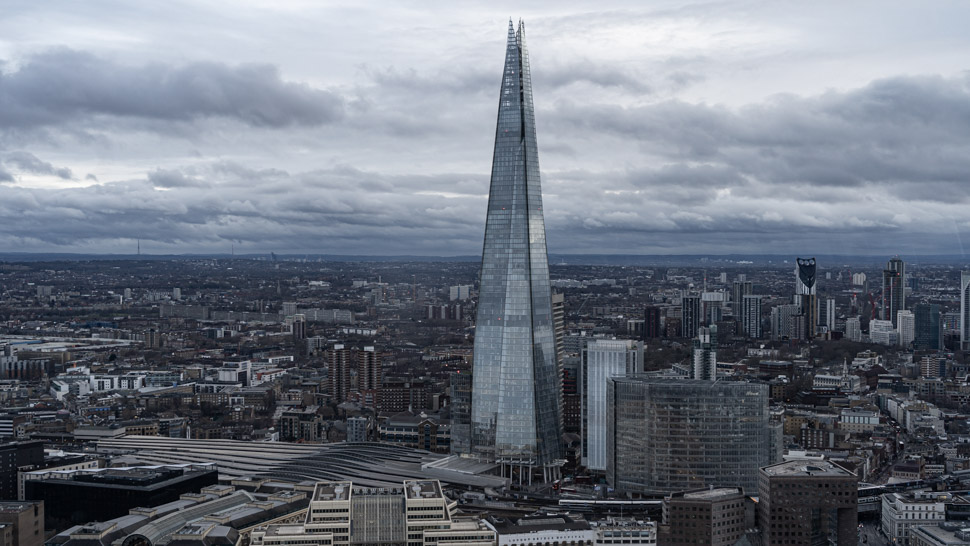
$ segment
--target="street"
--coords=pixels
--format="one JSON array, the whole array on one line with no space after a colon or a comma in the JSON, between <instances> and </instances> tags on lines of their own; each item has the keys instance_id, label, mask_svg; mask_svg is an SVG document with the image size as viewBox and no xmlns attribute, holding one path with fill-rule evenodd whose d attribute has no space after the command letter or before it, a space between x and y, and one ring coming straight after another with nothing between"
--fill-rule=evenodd
<instances>
[{"instance_id":1,"label":"street","mask_svg":"<svg viewBox=\"0 0 970 546\"><path fill-rule=\"evenodd\" d=\"M860 529L859 544L865 544L868 546L884 546L889 544L888 540L879 532L879 521L868 521L862 523L862 527Z\"/></svg>"}]
</instances>

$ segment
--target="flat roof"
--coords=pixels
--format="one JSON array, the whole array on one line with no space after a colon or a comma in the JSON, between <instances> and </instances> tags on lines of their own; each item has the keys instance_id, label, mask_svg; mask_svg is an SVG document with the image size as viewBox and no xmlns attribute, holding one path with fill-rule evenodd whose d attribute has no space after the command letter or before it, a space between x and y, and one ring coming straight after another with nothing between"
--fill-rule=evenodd
<instances>
[{"instance_id":1,"label":"flat roof","mask_svg":"<svg viewBox=\"0 0 970 546\"><path fill-rule=\"evenodd\" d=\"M828 461L810 460L812 461L798 460L792 460L764 467L761 470L770 476L800 476L804 477L815 476L840 477L855 477L854 474L843 468Z\"/></svg>"},{"instance_id":2,"label":"flat roof","mask_svg":"<svg viewBox=\"0 0 970 546\"><path fill-rule=\"evenodd\" d=\"M352 483L347 480L342 482L321 482L316 485L313 496L313 501L344 501L349 499L352 487Z\"/></svg>"},{"instance_id":3,"label":"flat roof","mask_svg":"<svg viewBox=\"0 0 970 546\"><path fill-rule=\"evenodd\" d=\"M685 492L682 497L687 500L714 500L736 496L743 496L741 489L736 487L723 487L721 488L717 488L700 490Z\"/></svg>"},{"instance_id":4,"label":"flat roof","mask_svg":"<svg viewBox=\"0 0 970 546\"><path fill-rule=\"evenodd\" d=\"M403 482L406 495L408 499L418 499L439 498L443 497L439 482L435 480L412 480Z\"/></svg>"},{"instance_id":5,"label":"flat roof","mask_svg":"<svg viewBox=\"0 0 970 546\"><path fill-rule=\"evenodd\" d=\"M28 510L40 502L26 501L0 501L0 513L19 513Z\"/></svg>"}]
</instances>

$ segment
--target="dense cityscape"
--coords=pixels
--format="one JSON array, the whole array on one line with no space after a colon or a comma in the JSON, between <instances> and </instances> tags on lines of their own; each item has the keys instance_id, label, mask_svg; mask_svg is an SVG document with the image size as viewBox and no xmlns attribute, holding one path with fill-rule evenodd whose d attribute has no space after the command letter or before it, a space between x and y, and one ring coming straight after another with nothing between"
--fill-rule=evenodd
<instances>
[{"instance_id":1,"label":"dense cityscape","mask_svg":"<svg viewBox=\"0 0 970 546\"><path fill-rule=\"evenodd\" d=\"M122 211L112 199L140 184L84 178L84 188L30 187L31 175L80 183L74 172L9 148L43 135L23 84L57 63L52 52L38 69L33 58L0 75L0 123L36 124L12 137L0 127L0 211L9 225L0 227L0 546L579 546L970 545L970 259L944 245L925 247L897 229L921 214L890 210L890 220L846 219L854 238L876 233L872 247L823 254L816 248L845 249L851 238L816 245L837 231L825 216L855 183L827 164L807 171L833 194L787 210L740 210L725 222L690 209L643 213L659 242L616 254L642 232L625 206L641 198L642 190L602 185L613 203L595 219L552 215L551 225L580 224L574 252L549 252L544 197L562 205L564 180L588 177L582 169L556 171L556 191L542 190L537 115L525 22L508 20L487 196L477 179L448 181L443 192L430 174L416 177L421 190L382 207L410 212L416 195L439 204L412 213L440 229L414 252L400 243L423 233L418 221L356 212L353 198L330 187L309 197L285 185L268 184L262 201L209 183L208 176L282 180L291 174L221 160L215 167L150 171L144 208ZM284 82L270 65L224 69L204 63L156 80L148 67L134 78L168 92L195 94L221 117L237 116L258 129L332 124L374 107L361 90L353 101L309 85ZM106 103L160 119L167 101L151 93L110 92L103 101L95 88L68 85L60 108L108 118ZM201 187L223 188L229 205L211 218L191 218L188 192ZM757 234L750 226L774 226L784 217L797 217L810 245L782 244L771 229ZM713 129L673 125L699 157L714 158ZM688 180L736 178L735 192L754 181L754 171L729 175L688 159ZM743 245L700 254L676 240L677 230L702 234L711 249L743 232ZM105 226L67 202L97 187ZM142 239L156 203L177 203L161 223L166 234ZM163 253L191 240L229 244L228 252ZM387 191L393 182L368 175L352 184L369 198ZM12 226L35 221L52 208L65 220L24 235ZM291 252L318 235L351 253ZM483 224L444 201L467 198L483 206ZM656 196L682 190L664 163ZM334 223L302 224L319 212L354 226L348 235ZM408 134L408 124L398 119L367 134ZM281 210L261 210L272 193L295 198ZM363 173L340 160L326 171L353 179ZM127 245L125 253L85 252L85 244ZM714 187L697 201L732 197L732 187ZM247 105L281 91L292 104ZM179 110L178 139L197 130ZM584 153L561 144L550 146L558 159ZM235 81L225 88L201 75L208 70ZM466 256L469 224L482 255ZM765 170L779 147L758 150ZM148 124L127 129L140 138L158 129ZM72 61L91 69L99 61L76 54ZM878 200L867 195L849 206L862 210ZM408 78L388 68L378 79L397 81ZM85 127L81 141L108 139ZM282 240L288 243L277 251L252 251ZM638 86L621 77L603 88ZM965 180L941 167L939 180ZM590 67L592 79L617 77ZM308 137L296 153L314 154ZM130 74L120 63L102 73ZM221 126L217 140L237 137ZM212 238L205 229L229 230ZM898 241L899 253L882 253Z\"/></svg>"},{"instance_id":2,"label":"dense cityscape","mask_svg":"<svg viewBox=\"0 0 970 546\"><path fill-rule=\"evenodd\" d=\"M217 526L224 503L205 508L207 501L235 495L240 506L260 502L273 509L227 527L246 534L255 521L292 523L307 506L315 481L351 482L347 490L402 491L406 480L440 483L441 501L474 523L460 529L506 540L542 531L550 542L577 532L603 544L607 532L635 533L638 543L664 542L665 529L711 535L713 519L676 521L678 509L724 510L731 544L755 527L755 504L773 470L811 482L808 466L850 478L851 501L818 499L824 509L852 509L841 517L901 541L923 527L960 519L970 503L962 494L970 468L970 395L960 317L967 307L969 276L954 265L912 264L893 256L883 267L777 259L771 264L710 260L682 266L550 265L565 447L561 478L545 481L466 458L479 263L472 262L400 261L338 262L309 257L259 257L5 262L0 268L3 417L3 496L27 507L44 500L44 512L36 517L62 544L78 533L136 523L127 514L189 497L199 504L198 526ZM529 526L535 512L561 522Z\"/></svg>"}]
</instances>

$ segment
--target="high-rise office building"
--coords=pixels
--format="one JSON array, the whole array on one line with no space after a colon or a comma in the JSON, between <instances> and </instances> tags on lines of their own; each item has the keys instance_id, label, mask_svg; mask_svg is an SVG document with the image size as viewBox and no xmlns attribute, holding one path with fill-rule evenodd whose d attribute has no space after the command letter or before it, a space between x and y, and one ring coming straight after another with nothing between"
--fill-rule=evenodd
<instances>
[{"instance_id":1,"label":"high-rise office building","mask_svg":"<svg viewBox=\"0 0 970 546\"><path fill-rule=\"evenodd\" d=\"M743 300L744 296L753 294L753 282L741 280L739 274L739 280L734 281L732 287L732 311L736 325L736 331L743 332L743 327L745 320L743 306Z\"/></svg>"},{"instance_id":2,"label":"high-rise office building","mask_svg":"<svg viewBox=\"0 0 970 546\"><path fill-rule=\"evenodd\" d=\"M644 323L644 328L643 332L644 336L644 340L662 337L661 319L660 308L653 306L648 306L645 308Z\"/></svg>"},{"instance_id":3,"label":"high-rise office building","mask_svg":"<svg viewBox=\"0 0 970 546\"><path fill-rule=\"evenodd\" d=\"M970 350L970 272L961 272L960 295L960 312L959 325L961 350Z\"/></svg>"},{"instance_id":4,"label":"high-rise office building","mask_svg":"<svg viewBox=\"0 0 970 546\"><path fill-rule=\"evenodd\" d=\"M292 316L292 321L291 325L292 329L292 337L297 346L305 346L303 342L307 337L307 325L306 316L303 314L297 314Z\"/></svg>"},{"instance_id":5,"label":"high-rise office building","mask_svg":"<svg viewBox=\"0 0 970 546\"><path fill-rule=\"evenodd\" d=\"M470 453L470 422L472 379L471 373L456 371L449 374L449 379L451 399L451 453L458 455L465 455Z\"/></svg>"},{"instance_id":6,"label":"high-rise office building","mask_svg":"<svg viewBox=\"0 0 970 546\"><path fill-rule=\"evenodd\" d=\"M519 480L532 477L531 468L542 468L544 477L557 473L562 460L560 398L552 304L543 216L530 67L526 48L524 23L520 23L517 31L510 22L499 104L486 222L474 348L471 426L472 454L486 461L499 463L510 470L517 466Z\"/></svg>"},{"instance_id":7,"label":"high-rise office building","mask_svg":"<svg viewBox=\"0 0 970 546\"><path fill-rule=\"evenodd\" d=\"M690 295L683 293L681 299L682 320L680 336L684 338L692 338L696 336L702 320L701 313L701 297L694 295Z\"/></svg>"},{"instance_id":8,"label":"high-rise office building","mask_svg":"<svg viewBox=\"0 0 970 546\"><path fill-rule=\"evenodd\" d=\"M701 323L707 325L712 325L722 320L725 297L725 292L704 292L701 294L702 314Z\"/></svg>"},{"instance_id":9,"label":"high-rise office building","mask_svg":"<svg viewBox=\"0 0 970 546\"><path fill-rule=\"evenodd\" d=\"M639 341L608 339L595 339L587 343L583 351L581 368L578 387L581 395L581 416L582 462L589 470L606 471L606 435L607 429L606 418L607 412L606 401L607 379L611 377L621 377L641 372L643 368L643 343Z\"/></svg>"},{"instance_id":10,"label":"high-rise office building","mask_svg":"<svg viewBox=\"0 0 970 546\"><path fill-rule=\"evenodd\" d=\"M858 479L854 474L828 461L814 461L793 460L768 466L760 470L760 478L757 491L759 500L757 508L762 529L762 542L765 546L830 544L841 546L858 544Z\"/></svg>"},{"instance_id":11,"label":"high-rise office building","mask_svg":"<svg viewBox=\"0 0 970 546\"><path fill-rule=\"evenodd\" d=\"M692 375L693 379L707 380L714 380L717 376L717 329L715 325L711 327L702 327L698 329L698 334L694 339L692 345Z\"/></svg>"},{"instance_id":12,"label":"high-rise office building","mask_svg":"<svg viewBox=\"0 0 970 546\"><path fill-rule=\"evenodd\" d=\"M760 467L774 462L773 440L768 407L768 385L738 381L708 381L688 379L669 379L641 375L633 377L610 378L607 394L607 481L617 492L651 494L668 493L710 486L742 486L746 492L756 492Z\"/></svg>"},{"instance_id":13,"label":"high-rise office building","mask_svg":"<svg viewBox=\"0 0 970 546\"><path fill-rule=\"evenodd\" d=\"M817 276L816 258L796 258L795 281L795 302L799 307L799 314L804 315L804 334L797 337L801 339L811 339L816 336L819 319L818 315L817 288L816 284Z\"/></svg>"},{"instance_id":14,"label":"high-rise office building","mask_svg":"<svg viewBox=\"0 0 970 546\"><path fill-rule=\"evenodd\" d=\"M855 317L849 317L845 323L845 337L851 341L856 342L862 341L861 319L856 315Z\"/></svg>"},{"instance_id":15,"label":"high-rise office building","mask_svg":"<svg viewBox=\"0 0 970 546\"><path fill-rule=\"evenodd\" d=\"M793 330L797 333L798 327L797 321L793 319L798 315L799 307L794 304L783 304L775 306L771 310L771 334L773 340L781 340L787 338L791 339ZM796 327L791 327L794 322Z\"/></svg>"},{"instance_id":16,"label":"high-rise office building","mask_svg":"<svg viewBox=\"0 0 970 546\"><path fill-rule=\"evenodd\" d=\"M763 335L762 320L761 316L762 312L762 295L745 295L742 302L743 316L742 326L743 328L742 332L749 337L755 339L761 339Z\"/></svg>"},{"instance_id":17,"label":"high-rise office building","mask_svg":"<svg viewBox=\"0 0 970 546\"><path fill-rule=\"evenodd\" d=\"M330 389L329 393L332 399L338 403L345 401L350 393L350 369L353 364L354 356L351 349L342 344L336 344L325 353L325 360L327 364Z\"/></svg>"},{"instance_id":18,"label":"high-rise office building","mask_svg":"<svg viewBox=\"0 0 970 546\"><path fill-rule=\"evenodd\" d=\"M380 355L373 346L368 346L361 349L356 352L358 375L358 389L361 391L376 391L380 389L382 381L382 364Z\"/></svg>"},{"instance_id":19,"label":"high-rise office building","mask_svg":"<svg viewBox=\"0 0 970 546\"><path fill-rule=\"evenodd\" d=\"M913 313L907 310L902 310L897 312L896 331L897 329L897 343L901 346L907 346L915 340L915 319Z\"/></svg>"},{"instance_id":20,"label":"high-rise office building","mask_svg":"<svg viewBox=\"0 0 970 546\"><path fill-rule=\"evenodd\" d=\"M943 348L942 338L941 317L940 306L936 304L921 303L914 306L915 333L914 331L914 349L922 351L937 351Z\"/></svg>"},{"instance_id":21,"label":"high-rise office building","mask_svg":"<svg viewBox=\"0 0 970 546\"><path fill-rule=\"evenodd\" d=\"M836 327L836 306L834 298L827 298L819 301L820 310L819 313L819 317L820 325L824 325L828 331L834 331Z\"/></svg>"},{"instance_id":22,"label":"high-rise office building","mask_svg":"<svg viewBox=\"0 0 970 546\"><path fill-rule=\"evenodd\" d=\"M904 290L905 270L905 264L898 256L889 260L887 267L883 272L883 289L882 312L882 319L887 320L892 322L895 328L897 325L897 313L901 310L905 310Z\"/></svg>"}]
</instances>

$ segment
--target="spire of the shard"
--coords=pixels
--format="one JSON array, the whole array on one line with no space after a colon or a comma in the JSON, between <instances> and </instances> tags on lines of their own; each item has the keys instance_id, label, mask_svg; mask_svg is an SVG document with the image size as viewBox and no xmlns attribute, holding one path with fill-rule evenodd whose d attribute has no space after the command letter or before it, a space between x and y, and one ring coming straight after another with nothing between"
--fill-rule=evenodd
<instances>
[{"instance_id":1,"label":"spire of the shard","mask_svg":"<svg viewBox=\"0 0 970 546\"><path fill-rule=\"evenodd\" d=\"M524 23L520 21L517 33L510 20L500 96L485 232L474 353L471 422L471 449L475 456L513 468L542 468L548 478L561 459L561 421L558 397L560 382L557 372L550 289L530 74L524 34Z\"/></svg>"}]
</instances>

